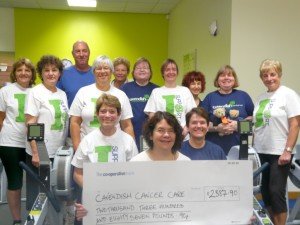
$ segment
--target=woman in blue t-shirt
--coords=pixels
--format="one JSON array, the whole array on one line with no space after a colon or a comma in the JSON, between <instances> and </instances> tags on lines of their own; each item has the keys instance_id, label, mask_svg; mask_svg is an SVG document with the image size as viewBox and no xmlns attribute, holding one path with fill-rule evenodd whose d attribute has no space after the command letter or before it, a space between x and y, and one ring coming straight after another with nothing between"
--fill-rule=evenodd
<instances>
[{"instance_id":1,"label":"woman in blue t-shirt","mask_svg":"<svg viewBox=\"0 0 300 225\"><path fill-rule=\"evenodd\" d=\"M227 155L232 146L239 144L239 135L237 131L237 121L242 120L251 120L254 106L252 101L249 95L244 91L238 90L236 89L239 85L236 73L232 67L228 65L226 65L220 68L214 80L214 86L219 89L208 94L205 98L202 103L202 107L206 109L209 114L209 118L210 122L209 131L206 137L206 139L220 146L224 151L226 155Z\"/></svg>"}]
</instances>

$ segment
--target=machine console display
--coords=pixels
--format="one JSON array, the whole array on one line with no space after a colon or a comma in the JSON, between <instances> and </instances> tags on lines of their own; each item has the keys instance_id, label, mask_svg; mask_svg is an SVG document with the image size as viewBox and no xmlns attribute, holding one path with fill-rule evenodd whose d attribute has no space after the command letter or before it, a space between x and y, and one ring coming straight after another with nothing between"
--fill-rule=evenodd
<instances>
[{"instance_id":1,"label":"machine console display","mask_svg":"<svg viewBox=\"0 0 300 225\"><path fill-rule=\"evenodd\" d=\"M40 123L35 123L33 124L28 124L27 136L27 140L30 141L34 140L39 141L43 141L44 139L44 124Z\"/></svg>"},{"instance_id":2,"label":"machine console display","mask_svg":"<svg viewBox=\"0 0 300 225\"><path fill-rule=\"evenodd\" d=\"M238 130L239 134L250 134L248 135L252 134L252 122L247 120L243 120L245 121L238 121Z\"/></svg>"}]
</instances>

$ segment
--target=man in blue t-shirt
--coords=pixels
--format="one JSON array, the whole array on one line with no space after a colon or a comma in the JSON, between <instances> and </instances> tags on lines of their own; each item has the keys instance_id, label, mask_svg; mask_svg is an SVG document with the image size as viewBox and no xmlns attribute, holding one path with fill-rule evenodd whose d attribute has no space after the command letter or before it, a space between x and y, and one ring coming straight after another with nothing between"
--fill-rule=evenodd
<instances>
[{"instance_id":1,"label":"man in blue t-shirt","mask_svg":"<svg viewBox=\"0 0 300 225\"><path fill-rule=\"evenodd\" d=\"M186 114L186 125L189 131L190 139L186 141L184 141L181 147L181 153L187 156L192 160L226 160L226 155L221 147L211 142L205 140L205 136L208 130L209 124L209 118L207 113L203 107L198 107L193 109Z\"/></svg>"},{"instance_id":2,"label":"man in blue t-shirt","mask_svg":"<svg viewBox=\"0 0 300 225\"><path fill-rule=\"evenodd\" d=\"M57 87L66 92L67 98L69 109L75 97L75 96L80 88L91 84L95 82L94 73L93 75L92 67L88 64L90 53L89 45L85 42L80 40L73 43L72 54L76 65L68 67L63 70L63 74L57 84ZM67 203L67 207L66 220L67 220L66 224L72 224L74 219L74 206L72 201ZM76 188L77 193L76 194L77 200L81 199L81 190L78 188ZM81 225L82 221L75 220L74 224ZM72 145L70 138L68 138L67 141L68 145ZM70 137L70 131L68 135Z\"/></svg>"},{"instance_id":3,"label":"man in blue t-shirt","mask_svg":"<svg viewBox=\"0 0 300 225\"><path fill-rule=\"evenodd\" d=\"M69 109L71 105L76 94L81 87L89 85L95 82L95 80L91 66L88 64L90 53L89 45L85 42L80 40L73 44L72 54L75 62L75 65L64 69L63 74L61 78L57 84L57 87L61 89L66 92L68 103Z\"/></svg>"}]
</instances>

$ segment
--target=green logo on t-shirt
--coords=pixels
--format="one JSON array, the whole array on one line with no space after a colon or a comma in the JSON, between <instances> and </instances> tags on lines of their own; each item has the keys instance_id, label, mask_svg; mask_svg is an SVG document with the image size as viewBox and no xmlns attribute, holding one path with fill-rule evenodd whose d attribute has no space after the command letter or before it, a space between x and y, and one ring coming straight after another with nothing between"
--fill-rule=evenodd
<instances>
[{"instance_id":1,"label":"green logo on t-shirt","mask_svg":"<svg viewBox=\"0 0 300 225\"><path fill-rule=\"evenodd\" d=\"M19 93L21 94L14 94L14 98L17 100L18 104L18 115L15 119L16 122L25 122L25 116L24 112L25 106L25 102L26 94L23 94Z\"/></svg>"},{"instance_id":2,"label":"green logo on t-shirt","mask_svg":"<svg viewBox=\"0 0 300 225\"><path fill-rule=\"evenodd\" d=\"M112 150L112 147L110 146L99 146L95 147L96 154L97 153L98 153L98 157L97 161L100 162L108 162L108 158L109 154Z\"/></svg>"},{"instance_id":3,"label":"green logo on t-shirt","mask_svg":"<svg viewBox=\"0 0 300 225\"><path fill-rule=\"evenodd\" d=\"M52 99L54 100L49 100L49 104L53 106L54 110L54 122L51 126L51 130L55 130L59 131L63 130L64 126L65 123L67 118L67 114L62 112L61 109L61 100L57 99Z\"/></svg>"},{"instance_id":4,"label":"green logo on t-shirt","mask_svg":"<svg viewBox=\"0 0 300 225\"><path fill-rule=\"evenodd\" d=\"M265 111L266 106L269 104L270 100L271 99L266 99L259 102L259 107L256 113L256 118L255 127L261 127L265 125L264 120L263 118L265 117L266 118L270 118L271 116L270 110L267 110Z\"/></svg>"},{"instance_id":5,"label":"green logo on t-shirt","mask_svg":"<svg viewBox=\"0 0 300 225\"><path fill-rule=\"evenodd\" d=\"M95 114L92 121L90 121L90 127L99 127L100 125L99 121L96 115ZM91 98L91 102L94 103L95 107L96 105L97 98Z\"/></svg>"},{"instance_id":6,"label":"green logo on t-shirt","mask_svg":"<svg viewBox=\"0 0 300 225\"><path fill-rule=\"evenodd\" d=\"M98 153L98 157L97 161L100 162L119 162L119 150L118 146L99 146L95 147L95 152ZM108 156L110 155L111 157Z\"/></svg>"}]
</instances>

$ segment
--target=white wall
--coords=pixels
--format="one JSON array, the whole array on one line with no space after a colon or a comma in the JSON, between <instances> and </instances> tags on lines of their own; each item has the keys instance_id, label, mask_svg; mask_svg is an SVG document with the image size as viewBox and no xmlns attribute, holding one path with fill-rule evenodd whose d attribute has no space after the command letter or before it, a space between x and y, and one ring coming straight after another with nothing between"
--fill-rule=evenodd
<instances>
[{"instance_id":1,"label":"white wall","mask_svg":"<svg viewBox=\"0 0 300 225\"><path fill-rule=\"evenodd\" d=\"M283 69L282 83L300 93L300 79L298 66L300 58L300 28L299 24L300 20L300 1L296 0L232 0L231 46L231 64L236 70L241 84L240 88L247 91L252 97L254 101L259 94L266 90L259 78L259 68L261 61L267 58L274 58L282 62Z\"/></svg>"},{"instance_id":2,"label":"white wall","mask_svg":"<svg viewBox=\"0 0 300 225\"><path fill-rule=\"evenodd\" d=\"M199 70L205 74L207 86L205 93L201 95L202 100L208 92L216 89L213 86L213 80L220 66L230 63L230 36L231 14L231 0L182 0L179 3L171 13L169 17L169 57L174 58L179 65L180 75L178 79L178 83L181 83L183 72L183 56L188 53L192 52L197 48L197 70ZM214 37L209 34L209 25L216 20L219 27L218 35Z\"/></svg>"},{"instance_id":3,"label":"white wall","mask_svg":"<svg viewBox=\"0 0 300 225\"><path fill-rule=\"evenodd\" d=\"M11 8L0 8L0 51L4 51L13 52L15 51L14 39L15 41L14 34L14 10ZM30 34L30 32L29 31L27 34L23 34L26 35Z\"/></svg>"},{"instance_id":4,"label":"white wall","mask_svg":"<svg viewBox=\"0 0 300 225\"><path fill-rule=\"evenodd\" d=\"M250 94L254 101L260 93L264 92L265 88L259 78L259 68L261 61L267 58L272 58L281 61L283 69L282 83L300 93L300 79L298 66L300 58L300 28L299 24L300 20L300 1L296 0L232 0L231 44L231 63L236 70L240 79L241 89L245 90ZM289 181L288 183L289 191L300 191Z\"/></svg>"}]
</instances>

